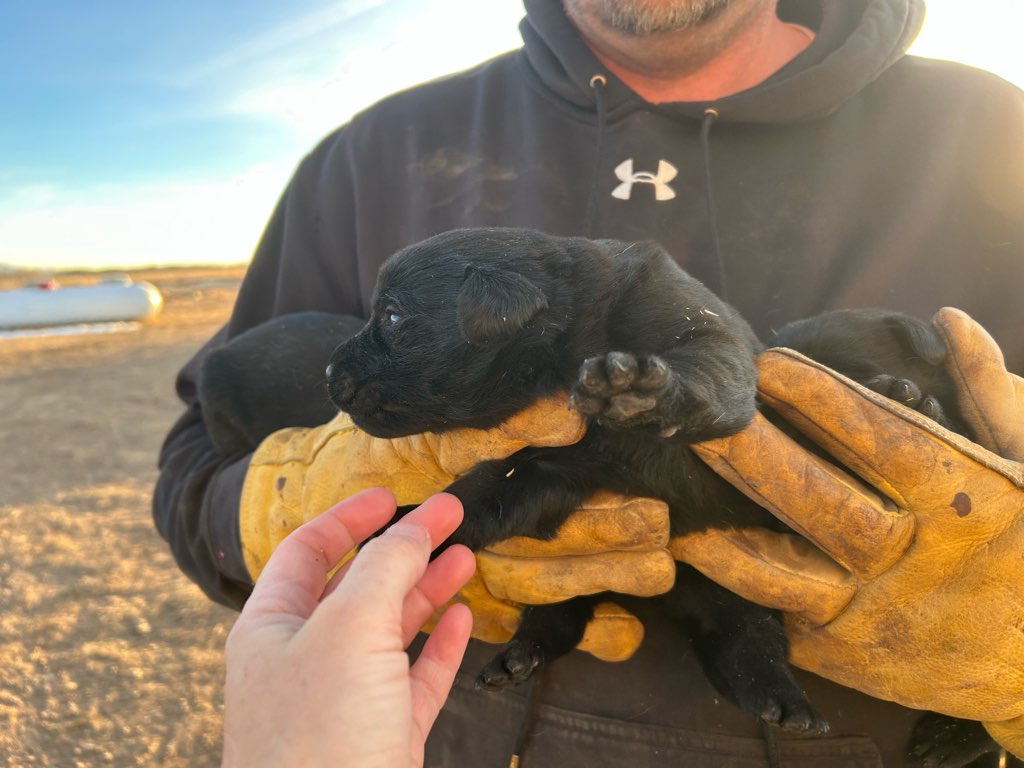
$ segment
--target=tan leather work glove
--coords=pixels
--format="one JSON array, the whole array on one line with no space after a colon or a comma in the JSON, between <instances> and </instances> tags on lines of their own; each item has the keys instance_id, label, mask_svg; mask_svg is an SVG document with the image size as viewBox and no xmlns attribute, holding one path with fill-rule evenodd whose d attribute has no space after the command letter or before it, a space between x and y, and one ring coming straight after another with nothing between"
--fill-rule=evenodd
<instances>
[{"instance_id":1,"label":"tan leather work glove","mask_svg":"<svg viewBox=\"0 0 1024 768\"><path fill-rule=\"evenodd\" d=\"M351 494L372 486L388 486L401 505L418 503L441 490L480 461L506 457L526 446L565 446L582 438L586 424L562 396L539 401L492 430L465 429L393 439L375 438L356 428L344 413L319 427L285 429L268 436L252 455L240 499L240 533L246 566L255 581L275 546L294 528ZM513 539L478 554L478 573L459 597L474 610L474 636L489 642L505 642L517 626L521 604L553 602L577 595L611 591L646 596L666 592L674 582L675 564L667 549L668 527L667 507L661 502L599 494L574 515L553 540ZM608 660L628 658L638 646L644 632L638 620L623 609L605 605L598 613L580 647Z\"/></svg>"},{"instance_id":2,"label":"tan leather work glove","mask_svg":"<svg viewBox=\"0 0 1024 768\"><path fill-rule=\"evenodd\" d=\"M868 390L789 350L768 350L759 361L761 400L829 453L845 470L818 459L761 417L737 435L696 446L699 455L719 473L806 538L757 531L697 534L670 543L675 555L741 595L784 612L793 664L882 699L980 721L1007 750L1024 757L1024 386L1024 381L1006 371L1001 353L989 335L962 312L944 308L932 320L949 349L948 366L957 381L962 410L984 447L947 431L921 415Z\"/></svg>"}]
</instances>

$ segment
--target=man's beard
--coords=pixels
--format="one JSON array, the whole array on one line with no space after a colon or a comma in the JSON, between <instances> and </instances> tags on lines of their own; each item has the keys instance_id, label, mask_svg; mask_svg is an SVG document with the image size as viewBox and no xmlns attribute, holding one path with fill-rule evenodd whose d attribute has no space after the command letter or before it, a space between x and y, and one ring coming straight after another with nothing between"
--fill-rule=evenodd
<instances>
[{"instance_id":1,"label":"man's beard","mask_svg":"<svg viewBox=\"0 0 1024 768\"><path fill-rule=\"evenodd\" d=\"M716 16L736 0L675 0L671 2L652 2L648 0L597 0L592 3L594 10L605 25L622 33L633 36L644 36L678 31L698 26ZM578 0L567 0L566 6L574 5Z\"/></svg>"}]
</instances>

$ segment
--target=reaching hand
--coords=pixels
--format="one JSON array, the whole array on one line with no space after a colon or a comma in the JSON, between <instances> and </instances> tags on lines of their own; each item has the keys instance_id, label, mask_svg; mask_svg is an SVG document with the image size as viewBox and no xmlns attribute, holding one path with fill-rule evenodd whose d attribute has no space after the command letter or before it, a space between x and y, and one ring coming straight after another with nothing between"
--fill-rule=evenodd
<instances>
[{"instance_id":1,"label":"reaching hand","mask_svg":"<svg viewBox=\"0 0 1024 768\"><path fill-rule=\"evenodd\" d=\"M439 620L414 665L404 651L422 625L467 581L474 569L474 555L465 547L450 547L428 566L430 551L456 528L462 518L461 506L452 495L436 495L363 548L331 576L330 571L351 550L389 520L396 509L392 493L377 487L350 497L294 531L275 549L228 638L225 698L224 766L333 765L400 767L423 765L425 738L447 696L468 641L472 619L465 605L451 605Z\"/></svg>"},{"instance_id":2,"label":"reaching hand","mask_svg":"<svg viewBox=\"0 0 1024 768\"><path fill-rule=\"evenodd\" d=\"M250 573L255 579L284 535L337 500L369 487L387 485L402 505L415 504L445 488L481 461L506 457L526 446L557 446L573 444L584 435L586 424L580 414L568 406L565 392L538 401L495 428L484 430L468 428L389 439L377 438L359 430L344 413L319 427L285 429L270 436L259 446L249 465L240 505L239 523L244 556ZM472 608L475 638L494 643L508 642L518 623L523 604L542 604L609 590L648 597L669 590L675 578L675 564L667 549L669 524L666 504L649 499L631 499L599 492L574 514L551 542L518 537L478 553L479 572L458 598ZM590 623L580 647L604 660L628 659L640 644L644 631L638 619L622 608L605 604Z\"/></svg>"}]
</instances>

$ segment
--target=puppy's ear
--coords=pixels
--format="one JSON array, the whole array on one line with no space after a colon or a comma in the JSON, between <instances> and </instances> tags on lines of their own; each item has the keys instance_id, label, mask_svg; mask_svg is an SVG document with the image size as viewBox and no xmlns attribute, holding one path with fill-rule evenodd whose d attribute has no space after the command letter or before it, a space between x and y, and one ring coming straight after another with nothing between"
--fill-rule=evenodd
<instances>
[{"instance_id":1,"label":"puppy's ear","mask_svg":"<svg viewBox=\"0 0 1024 768\"><path fill-rule=\"evenodd\" d=\"M466 268L465 279L457 300L458 322L463 333L470 342L479 344L509 338L521 329L539 312L548 306L547 298L541 288L520 273L510 268L472 265Z\"/></svg>"},{"instance_id":2,"label":"puppy's ear","mask_svg":"<svg viewBox=\"0 0 1024 768\"><path fill-rule=\"evenodd\" d=\"M932 326L924 321L912 316L896 313L886 318L886 324L899 340L928 363L936 367L943 363L947 355L947 351L939 336Z\"/></svg>"}]
</instances>

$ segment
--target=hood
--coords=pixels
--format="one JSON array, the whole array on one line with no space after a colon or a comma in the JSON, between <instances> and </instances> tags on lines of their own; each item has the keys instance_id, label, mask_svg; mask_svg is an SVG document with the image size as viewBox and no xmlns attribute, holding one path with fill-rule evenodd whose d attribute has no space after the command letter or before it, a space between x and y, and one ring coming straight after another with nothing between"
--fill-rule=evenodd
<instances>
[{"instance_id":1,"label":"hood","mask_svg":"<svg viewBox=\"0 0 1024 768\"><path fill-rule=\"evenodd\" d=\"M791 123L825 117L874 80L902 56L919 31L924 15L924 0L780 0L779 17L809 27L817 34L814 42L795 59L758 86L713 102L678 102L653 106L657 110L684 118L700 119L708 106L714 106L720 122L761 123ZM560 0L524 0L527 13L520 26L526 59L547 88L566 103L590 110L595 103L590 78L599 73L607 78L604 107L610 121L636 109L649 110L653 107L605 69L583 41L564 13Z\"/></svg>"}]
</instances>

